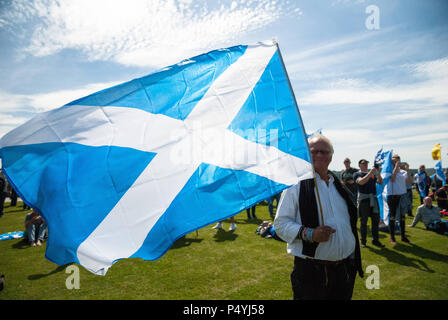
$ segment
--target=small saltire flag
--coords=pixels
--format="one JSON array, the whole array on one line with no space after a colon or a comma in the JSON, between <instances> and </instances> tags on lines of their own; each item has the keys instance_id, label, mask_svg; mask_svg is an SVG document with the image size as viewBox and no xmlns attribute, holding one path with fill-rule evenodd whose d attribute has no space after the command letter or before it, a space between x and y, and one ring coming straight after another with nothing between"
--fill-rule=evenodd
<instances>
[{"instance_id":1,"label":"small saltire flag","mask_svg":"<svg viewBox=\"0 0 448 320\"><path fill-rule=\"evenodd\" d=\"M310 134L306 134L307 139L308 138L315 135L320 134L321 136L322 132L322 128L320 128Z\"/></svg>"},{"instance_id":2,"label":"small saltire flag","mask_svg":"<svg viewBox=\"0 0 448 320\"><path fill-rule=\"evenodd\" d=\"M387 189L386 187L389 182L391 176L393 171L392 156L392 150L385 151L381 148L375 157L375 162L381 164L381 171L380 173L383 179L382 185L376 184L377 196L379 207L381 220L383 221L385 225L389 225L389 211L387 203Z\"/></svg>"},{"instance_id":3,"label":"small saltire flag","mask_svg":"<svg viewBox=\"0 0 448 320\"><path fill-rule=\"evenodd\" d=\"M432 150L432 156L433 160L441 160L441 148L440 144L436 144Z\"/></svg>"},{"instance_id":4,"label":"small saltire flag","mask_svg":"<svg viewBox=\"0 0 448 320\"><path fill-rule=\"evenodd\" d=\"M377 153L375 156L374 160L374 164L379 166L380 168L384 161L385 153L383 151L383 146Z\"/></svg>"},{"instance_id":5,"label":"small saltire flag","mask_svg":"<svg viewBox=\"0 0 448 320\"><path fill-rule=\"evenodd\" d=\"M442 167L441 161L438 161L435 165L435 173L437 177L441 180L444 185L446 182L446 178L444 173Z\"/></svg>"},{"instance_id":6,"label":"small saltire flag","mask_svg":"<svg viewBox=\"0 0 448 320\"><path fill-rule=\"evenodd\" d=\"M195 230L234 215L304 179L312 177L312 167L302 120L276 42L267 42L254 45L244 45L208 52L144 77L84 97L55 110L40 114L7 134L0 141L0 153L5 173L22 198L43 216L50 228L45 257L60 265L75 262L94 273L104 275L116 260L127 258L158 259L169 249L176 239Z\"/></svg>"},{"instance_id":7,"label":"small saltire flag","mask_svg":"<svg viewBox=\"0 0 448 320\"><path fill-rule=\"evenodd\" d=\"M419 193L422 198L426 197L426 189L428 185L428 180L427 182L428 177L425 171L418 171L415 176L415 179Z\"/></svg>"}]
</instances>

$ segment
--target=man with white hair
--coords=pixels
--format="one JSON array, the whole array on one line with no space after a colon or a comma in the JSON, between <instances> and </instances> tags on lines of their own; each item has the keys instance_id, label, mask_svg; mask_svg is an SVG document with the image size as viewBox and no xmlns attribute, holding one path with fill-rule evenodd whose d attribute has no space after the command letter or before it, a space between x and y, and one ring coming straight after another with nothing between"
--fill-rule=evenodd
<instances>
[{"instance_id":1,"label":"man with white hair","mask_svg":"<svg viewBox=\"0 0 448 320\"><path fill-rule=\"evenodd\" d=\"M286 190L282 194L274 223L277 235L287 243L287 252L295 257L291 280L294 299L341 299L348 300L352 297L356 273L363 277L360 249L356 226L357 218L357 210L351 198L349 191L332 172L328 171L328 167L332 159L333 147L329 139L321 135L314 135L308 140L315 173L315 178L304 180Z\"/></svg>"}]
</instances>

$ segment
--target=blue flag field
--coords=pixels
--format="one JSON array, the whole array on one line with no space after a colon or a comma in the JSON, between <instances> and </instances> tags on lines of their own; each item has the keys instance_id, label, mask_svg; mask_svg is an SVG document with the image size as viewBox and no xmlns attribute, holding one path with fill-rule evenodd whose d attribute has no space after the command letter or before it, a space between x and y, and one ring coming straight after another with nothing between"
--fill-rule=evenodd
<instances>
[{"instance_id":1,"label":"blue flag field","mask_svg":"<svg viewBox=\"0 0 448 320\"><path fill-rule=\"evenodd\" d=\"M90 95L48 112L42 113L5 135L0 141L0 155L5 173L23 200L43 216L50 229L45 258L59 265L76 262L95 274L104 275L116 260L127 258L158 259L182 236L214 222L230 217L304 179L312 177L312 169L306 137L299 111L276 42L266 42L253 45L241 45L213 51L188 59L149 75Z\"/></svg>"}]
</instances>

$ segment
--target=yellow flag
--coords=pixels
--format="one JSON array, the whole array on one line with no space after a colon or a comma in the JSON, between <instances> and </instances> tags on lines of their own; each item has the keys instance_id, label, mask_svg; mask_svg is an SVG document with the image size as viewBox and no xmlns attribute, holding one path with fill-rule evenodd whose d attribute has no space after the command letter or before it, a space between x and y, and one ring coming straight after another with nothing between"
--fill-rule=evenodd
<instances>
[{"instance_id":1,"label":"yellow flag","mask_svg":"<svg viewBox=\"0 0 448 320\"><path fill-rule=\"evenodd\" d=\"M441 160L441 148L440 144L436 144L434 148L432 150L432 154L433 160Z\"/></svg>"}]
</instances>

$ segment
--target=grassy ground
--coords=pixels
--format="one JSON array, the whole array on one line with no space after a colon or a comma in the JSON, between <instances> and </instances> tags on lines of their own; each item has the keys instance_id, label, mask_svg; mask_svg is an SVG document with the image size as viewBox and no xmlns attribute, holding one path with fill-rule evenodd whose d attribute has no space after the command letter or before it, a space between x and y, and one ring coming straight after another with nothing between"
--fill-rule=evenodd
<instances>
[{"instance_id":1,"label":"grassy ground","mask_svg":"<svg viewBox=\"0 0 448 320\"><path fill-rule=\"evenodd\" d=\"M230 223L224 223L224 230L217 232L209 226L178 240L165 256L156 261L144 261L140 259L128 259L117 261L104 277L94 275L80 267L80 289L67 290L66 281L71 274L66 272L67 266L57 266L44 258L45 247L30 247L23 240L10 240L0 241L0 274L5 274L5 287L0 293L0 299L163 299L177 300L182 299L233 300L246 299L251 300L292 299L289 276L292 268L293 260L286 252L284 243L270 239L264 239L254 233L259 222L270 220L267 205L258 205L256 214L260 219L248 220L245 211L236 216L237 228L234 232L227 231ZM446 299L448 290L448 256L447 237L426 230L421 222L414 228L407 228L412 245L398 242L394 247L390 244L388 234L380 232L380 238L387 247L381 249L371 246L362 249L363 266L376 265L380 270L380 289L366 289L369 273L363 279L357 278L353 299L372 299ZM19 202L17 208L6 205L4 217L0 219L0 234L22 230L26 213ZM415 198L414 212L420 201ZM408 216L407 224L413 222Z\"/></svg>"}]
</instances>

